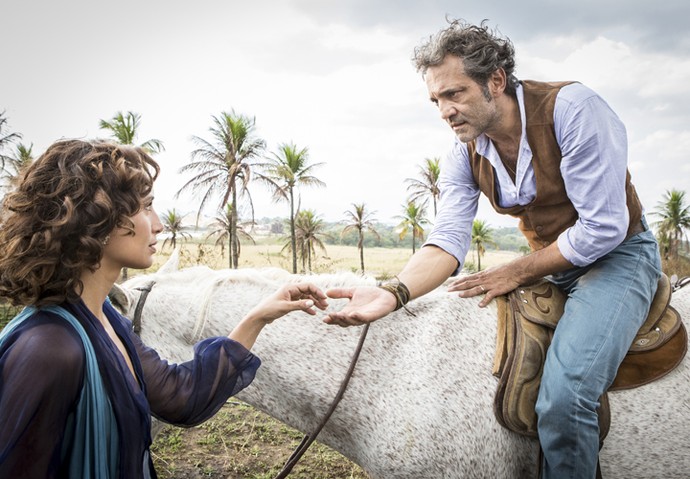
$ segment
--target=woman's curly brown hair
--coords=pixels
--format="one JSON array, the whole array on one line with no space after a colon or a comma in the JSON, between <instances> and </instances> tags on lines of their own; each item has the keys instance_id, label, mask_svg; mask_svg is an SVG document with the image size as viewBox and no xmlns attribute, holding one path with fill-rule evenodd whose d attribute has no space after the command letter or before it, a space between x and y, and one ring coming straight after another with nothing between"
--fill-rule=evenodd
<instances>
[{"instance_id":1,"label":"woman's curly brown hair","mask_svg":"<svg viewBox=\"0 0 690 479\"><path fill-rule=\"evenodd\" d=\"M32 305L39 306L77 301L83 288L79 277L86 267L92 271L97 269L103 254L103 242L115 228L129 229L133 235L131 217L141 210L145 198L150 195L153 184L159 172L159 166L143 149L104 141L63 140L55 143L22 173L15 189L5 197L0 222L0 296L9 299L14 305Z\"/></svg>"}]
</instances>

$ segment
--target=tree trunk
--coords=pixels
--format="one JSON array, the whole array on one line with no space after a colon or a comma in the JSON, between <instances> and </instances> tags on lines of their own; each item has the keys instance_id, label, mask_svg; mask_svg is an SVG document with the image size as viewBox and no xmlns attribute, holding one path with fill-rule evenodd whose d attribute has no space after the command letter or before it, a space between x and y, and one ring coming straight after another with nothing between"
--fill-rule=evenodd
<instances>
[{"instance_id":1,"label":"tree trunk","mask_svg":"<svg viewBox=\"0 0 690 479\"><path fill-rule=\"evenodd\" d=\"M293 274L297 274L297 257L296 242L294 208L294 197L293 190L290 186L290 217L291 239L291 243L293 259Z\"/></svg>"},{"instance_id":2,"label":"tree trunk","mask_svg":"<svg viewBox=\"0 0 690 479\"><path fill-rule=\"evenodd\" d=\"M300 249L301 267L302 265L301 273L305 273L307 268L306 264L307 252L306 254L303 244L301 247L300 245Z\"/></svg>"},{"instance_id":3,"label":"tree trunk","mask_svg":"<svg viewBox=\"0 0 690 479\"><path fill-rule=\"evenodd\" d=\"M236 189L233 188L232 197L231 211L230 228L230 246L231 268L236 269L238 268L238 258L239 256L237 244L238 239L237 234L237 206L236 200L237 196Z\"/></svg>"},{"instance_id":4,"label":"tree trunk","mask_svg":"<svg viewBox=\"0 0 690 479\"><path fill-rule=\"evenodd\" d=\"M360 229L359 236L359 244L358 244L360 256L360 262L362 274L364 274L365 268L364 270L364 265L363 244L363 234L361 230Z\"/></svg>"},{"instance_id":5,"label":"tree trunk","mask_svg":"<svg viewBox=\"0 0 690 479\"><path fill-rule=\"evenodd\" d=\"M231 234L228 234L228 243L229 257L228 255L229 268L232 269L232 254L230 253L232 248L231 239Z\"/></svg>"}]
</instances>

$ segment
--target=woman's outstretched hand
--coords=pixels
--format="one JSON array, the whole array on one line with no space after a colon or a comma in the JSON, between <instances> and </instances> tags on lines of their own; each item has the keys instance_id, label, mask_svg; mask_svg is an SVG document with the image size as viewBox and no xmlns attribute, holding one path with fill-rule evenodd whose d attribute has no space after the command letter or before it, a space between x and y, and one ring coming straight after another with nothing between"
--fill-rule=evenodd
<instances>
[{"instance_id":1,"label":"woman's outstretched hand","mask_svg":"<svg viewBox=\"0 0 690 479\"><path fill-rule=\"evenodd\" d=\"M317 287L310 283L286 284L264 299L248 312L245 316L229 335L230 338L239 342L248 349L252 347L264 326L292 311L300 310L312 315L318 314L314 308L322 310L327 308L327 296Z\"/></svg>"},{"instance_id":2,"label":"woman's outstretched hand","mask_svg":"<svg viewBox=\"0 0 690 479\"><path fill-rule=\"evenodd\" d=\"M327 297L319 288L312 284L304 282L284 285L271 295L267 297L254 307L248 314L248 316L261 318L265 323L269 323L279 318L292 311L301 310L311 315L315 315L316 311L314 307L324 311L328 306Z\"/></svg>"}]
</instances>

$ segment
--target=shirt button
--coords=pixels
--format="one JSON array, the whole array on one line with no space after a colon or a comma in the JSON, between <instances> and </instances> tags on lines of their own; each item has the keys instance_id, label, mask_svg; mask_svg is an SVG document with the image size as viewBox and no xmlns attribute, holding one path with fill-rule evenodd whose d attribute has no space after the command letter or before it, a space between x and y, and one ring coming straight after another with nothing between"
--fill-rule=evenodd
<instances>
[{"instance_id":1,"label":"shirt button","mask_svg":"<svg viewBox=\"0 0 690 479\"><path fill-rule=\"evenodd\" d=\"M541 232L543 230L543 226L539 225L538 224L535 228L535 229L537 232Z\"/></svg>"}]
</instances>

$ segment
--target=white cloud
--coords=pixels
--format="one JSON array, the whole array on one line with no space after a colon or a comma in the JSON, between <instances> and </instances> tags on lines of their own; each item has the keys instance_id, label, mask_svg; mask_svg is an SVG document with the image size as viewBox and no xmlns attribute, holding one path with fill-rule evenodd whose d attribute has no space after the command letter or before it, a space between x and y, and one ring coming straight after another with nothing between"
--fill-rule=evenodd
<instances>
[{"instance_id":1,"label":"white cloud","mask_svg":"<svg viewBox=\"0 0 690 479\"><path fill-rule=\"evenodd\" d=\"M648 210L654 209L655 205L662 199L664 193L672 189L681 190L690 193L690 163L688 157L690 150L690 130L680 132L671 130L659 130L652 132L639 140L632 143L630 149L635 152L634 168L631 169L631 173L638 186L638 192L643 199L648 199L645 203Z\"/></svg>"},{"instance_id":2,"label":"white cloud","mask_svg":"<svg viewBox=\"0 0 690 479\"><path fill-rule=\"evenodd\" d=\"M544 48L542 42L527 44L518 54L521 61L521 77L555 80L579 80L600 93L624 121L628 130L629 146L629 169L641 199L647 210L651 211L666 191L673 188L690 192L690 177L680 173L688 171L690 144L690 111L687 107L690 94L690 58L674 56L667 51L652 52L621 41L600 36L590 41L581 42L577 37L557 37Z\"/></svg>"},{"instance_id":3,"label":"white cloud","mask_svg":"<svg viewBox=\"0 0 690 479\"><path fill-rule=\"evenodd\" d=\"M191 134L207 138L212 116L231 109L256 118L258 131L272 148L287 140L309 148L313 162L327 162L319 171L328 189L303 191L303 204L330 220L339 219L351 203L365 201L381 221L392 221L406 197L404 178L413 176L424 158L443 155L453 137L427 99L424 84L409 61L416 42L443 26L446 13L460 17L457 2L439 1L432 6L416 2L315 2L311 0L237 2L135 2L127 0L111 5L60 0L37 7L34 1L11 2L3 11L3 33L14 40L6 51L0 86L11 127L42 150L59 137L98 137L98 120L125 109L142 113L141 140L154 137L163 140L167 149L159 158L164 170L157 186L158 209L195 210L195 201L172 199L185 179L176 174L192 152ZM630 168L644 203L650 208L669 186L689 191L687 158L690 117L690 54L678 46L687 43L687 35L679 29L661 29L653 11L641 3L637 14L611 15L616 2L603 2L595 19L587 6L569 6L531 0L526 4L497 8L484 2L466 2L461 10L471 19L488 18L516 43L519 77L549 80L579 80L601 93L627 124L630 143ZM257 186L254 193L258 216L283 216L284 207L272 204L266 191ZM664 3L663 13L677 19L688 10L684 3ZM493 224L515 224L513 219L499 218L482 205L479 215ZM550 17L547 25L539 14Z\"/></svg>"}]
</instances>

